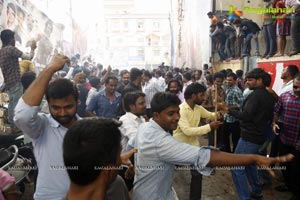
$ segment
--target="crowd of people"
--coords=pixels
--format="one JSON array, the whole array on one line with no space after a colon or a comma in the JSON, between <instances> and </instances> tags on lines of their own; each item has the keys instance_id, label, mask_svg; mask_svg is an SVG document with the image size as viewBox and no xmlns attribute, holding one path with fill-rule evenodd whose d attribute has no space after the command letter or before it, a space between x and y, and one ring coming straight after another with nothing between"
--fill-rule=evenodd
<instances>
[{"instance_id":1,"label":"crowd of people","mask_svg":"<svg viewBox=\"0 0 300 200\"><path fill-rule=\"evenodd\" d=\"M275 9L279 12L267 12L262 15L263 21L261 27L255 22L250 19L240 17L235 14L220 16L220 20L214 13L210 12L206 15L211 19L210 31L210 35L212 39L212 49L213 53L218 52L221 61L241 58L250 55L251 49L251 40L253 39L254 43L255 53L256 56L260 56L267 59L273 57L284 56L286 44L286 37L291 35L291 49L288 54L290 56L300 53L300 23L299 19L300 13L300 4L299 0L264 0L264 9ZM262 31L265 45L265 50L262 55L260 52L258 36ZM295 12L293 13L285 13L286 8L294 8Z\"/></svg>"},{"instance_id":2,"label":"crowd of people","mask_svg":"<svg viewBox=\"0 0 300 200\"><path fill-rule=\"evenodd\" d=\"M119 72L109 66L105 69L101 64L93 65L88 59L82 63L79 55L69 58L59 54L53 57L52 61L38 76L33 78L23 93L18 57L31 60L34 54L35 45L31 45L32 51L30 55L20 52L14 45L14 32L5 29L1 34L1 39L4 45L0 51L0 64L6 84L5 89L9 96L9 122L31 139L38 169L34 199L131 199L128 192L132 191L133 199L176 199L176 193L172 185L175 168L182 165L188 166L191 172L190 199L201 199L202 187L202 175L211 175L215 166L244 166L239 168L231 168L233 180L239 199L262 198L263 194L259 178L263 177L257 169L256 165L270 170L269 165L280 162L283 167L284 184L277 187L279 191L292 191L295 199L299 199L299 162L300 138L299 134L300 106L300 76L297 66L289 65L282 73L283 87L280 95L269 88L271 81L270 75L262 69L256 68L244 74L242 70L233 71L228 69L217 72L206 64L200 69L187 68L183 69L162 65L158 69L151 71L133 68ZM208 134L209 147L201 147L197 136ZM271 141L273 150L271 157L266 157L266 147ZM276 138L269 135L277 135L280 129L280 133Z\"/></svg>"}]
</instances>

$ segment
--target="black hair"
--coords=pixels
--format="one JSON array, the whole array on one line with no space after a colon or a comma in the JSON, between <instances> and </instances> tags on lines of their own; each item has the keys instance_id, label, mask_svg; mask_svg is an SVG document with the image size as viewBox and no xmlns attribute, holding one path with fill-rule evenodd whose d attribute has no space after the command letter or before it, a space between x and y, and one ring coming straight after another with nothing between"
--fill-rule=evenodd
<instances>
[{"instance_id":1,"label":"black hair","mask_svg":"<svg viewBox=\"0 0 300 200\"><path fill-rule=\"evenodd\" d=\"M118 81L117 77L113 76L108 76L106 80L105 79L105 84L108 84L110 80L116 80L118 83Z\"/></svg>"},{"instance_id":2,"label":"black hair","mask_svg":"<svg viewBox=\"0 0 300 200\"><path fill-rule=\"evenodd\" d=\"M234 73L232 72L228 74L227 77L232 77L234 81L235 80L236 82L237 78L237 75Z\"/></svg>"},{"instance_id":3,"label":"black hair","mask_svg":"<svg viewBox=\"0 0 300 200\"><path fill-rule=\"evenodd\" d=\"M210 82L211 83L213 83L213 75L210 74L206 76L206 80Z\"/></svg>"},{"instance_id":4,"label":"black hair","mask_svg":"<svg viewBox=\"0 0 300 200\"><path fill-rule=\"evenodd\" d=\"M50 83L47 87L45 94L46 95L46 99L49 103L50 99L51 98L56 99L60 99L70 96L68 95L73 95L76 102L78 99L79 94L76 85L71 82L70 80L63 78L59 78L51 82Z\"/></svg>"},{"instance_id":5,"label":"black hair","mask_svg":"<svg viewBox=\"0 0 300 200\"><path fill-rule=\"evenodd\" d=\"M208 70L208 64L204 64L203 67L204 70Z\"/></svg>"},{"instance_id":6,"label":"black hair","mask_svg":"<svg viewBox=\"0 0 300 200\"><path fill-rule=\"evenodd\" d=\"M168 72L164 75L167 77L171 79L173 78L173 76L172 72Z\"/></svg>"},{"instance_id":7,"label":"black hair","mask_svg":"<svg viewBox=\"0 0 300 200\"><path fill-rule=\"evenodd\" d=\"M188 85L184 93L184 97L186 101L187 100L191 98L193 94L198 94L206 91L206 88L202 85L201 84L196 82L197 83L193 83L189 85Z\"/></svg>"},{"instance_id":8,"label":"black hair","mask_svg":"<svg viewBox=\"0 0 300 200\"><path fill-rule=\"evenodd\" d=\"M171 106L178 105L178 107L181 103L180 99L178 98L176 94L168 92L157 92L153 97L151 101L151 109L152 113L156 112L159 113L166 109L167 108Z\"/></svg>"},{"instance_id":9,"label":"black hair","mask_svg":"<svg viewBox=\"0 0 300 200\"><path fill-rule=\"evenodd\" d=\"M175 79L171 79L168 84L166 91L169 92L170 91L170 87L171 83L176 82L178 85L179 90L182 91L182 86L180 82L181 81L179 81Z\"/></svg>"},{"instance_id":10,"label":"black hair","mask_svg":"<svg viewBox=\"0 0 300 200\"><path fill-rule=\"evenodd\" d=\"M175 67L174 70L174 72L179 73L180 71L181 70L177 67Z\"/></svg>"},{"instance_id":11,"label":"black hair","mask_svg":"<svg viewBox=\"0 0 300 200\"><path fill-rule=\"evenodd\" d=\"M233 22L233 24L241 24L241 20L239 19L235 19Z\"/></svg>"},{"instance_id":12,"label":"black hair","mask_svg":"<svg viewBox=\"0 0 300 200\"><path fill-rule=\"evenodd\" d=\"M186 80L190 81L192 78L192 76L190 72L185 72L184 74L183 72L183 76Z\"/></svg>"},{"instance_id":13,"label":"black hair","mask_svg":"<svg viewBox=\"0 0 300 200\"><path fill-rule=\"evenodd\" d=\"M219 28L224 28L224 24L221 22L217 22L216 26Z\"/></svg>"},{"instance_id":14,"label":"black hair","mask_svg":"<svg viewBox=\"0 0 300 200\"><path fill-rule=\"evenodd\" d=\"M213 11L212 13L211 11L206 14L208 15L213 15Z\"/></svg>"},{"instance_id":15,"label":"black hair","mask_svg":"<svg viewBox=\"0 0 300 200\"><path fill-rule=\"evenodd\" d=\"M140 69L136 68L132 68L130 71L130 79L131 81L135 81L139 76L142 76L142 71Z\"/></svg>"},{"instance_id":16,"label":"black hair","mask_svg":"<svg viewBox=\"0 0 300 200\"><path fill-rule=\"evenodd\" d=\"M122 70L120 74L122 78L123 76L123 75L128 73L129 75L129 71L127 70Z\"/></svg>"},{"instance_id":17,"label":"black hair","mask_svg":"<svg viewBox=\"0 0 300 200\"><path fill-rule=\"evenodd\" d=\"M243 75L243 70L236 70L236 73L238 77L242 77Z\"/></svg>"},{"instance_id":18,"label":"black hair","mask_svg":"<svg viewBox=\"0 0 300 200\"><path fill-rule=\"evenodd\" d=\"M271 79L272 81L271 76L269 73L265 73L263 78L262 81L263 79L263 84L267 87L269 87L271 84Z\"/></svg>"},{"instance_id":19,"label":"black hair","mask_svg":"<svg viewBox=\"0 0 300 200\"><path fill-rule=\"evenodd\" d=\"M161 70L157 70L155 73L155 75L162 76L163 74Z\"/></svg>"},{"instance_id":20,"label":"black hair","mask_svg":"<svg viewBox=\"0 0 300 200\"><path fill-rule=\"evenodd\" d=\"M7 46L14 38L15 34L14 32L8 29L6 29L2 31L1 34L1 39L3 46Z\"/></svg>"},{"instance_id":21,"label":"black hair","mask_svg":"<svg viewBox=\"0 0 300 200\"><path fill-rule=\"evenodd\" d=\"M292 77L294 77L299 71L298 67L295 65L288 65L287 68L288 73L289 72Z\"/></svg>"},{"instance_id":22,"label":"black hair","mask_svg":"<svg viewBox=\"0 0 300 200\"><path fill-rule=\"evenodd\" d=\"M130 105L135 105L136 102L139 97L145 97L145 94L143 92L137 91L133 91L135 92L129 92L125 94L124 99L124 104L125 110L129 112L130 110Z\"/></svg>"},{"instance_id":23,"label":"black hair","mask_svg":"<svg viewBox=\"0 0 300 200\"><path fill-rule=\"evenodd\" d=\"M92 87L97 88L97 87L100 83L100 78L99 78L95 76L91 76L89 79L89 81L92 86Z\"/></svg>"},{"instance_id":24,"label":"black hair","mask_svg":"<svg viewBox=\"0 0 300 200\"><path fill-rule=\"evenodd\" d=\"M257 79L262 78L262 80L266 72L261 68L256 68L254 69L250 70L252 71L247 72L245 77L248 78L252 78Z\"/></svg>"},{"instance_id":25,"label":"black hair","mask_svg":"<svg viewBox=\"0 0 300 200\"><path fill-rule=\"evenodd\" d=\"M143 76L150 78L151 79L152 78L152 74L147 70L145 70L143 74L145 75Z\"/></svg>"},{"instance_id":26,"label":"black hair","mask_svg":"<svg viewBox=\"0 0 300 200\"><path fill-rule=\"evenodd\" d=\"M121 147L120 143L121 139L121 134L119 129L120 123L115 120L106 118L95 117L93 118L87 118L77 121L67 132L64 138L63 145L63 159L69 176L72 182L78 185L85 186L95 181L103 169L111 164L115 164L120 155Z\"/></svg>"},{"instance_id":27,"label":"black hair","mask_svg":"<svg viewBox=\"0 0 300 200\"><path fill-rule=\"evenodd\" d=\"M215 72L217 73L213 74L213 80L216 80L218 78L224 79L225 78L225 74L224 73L220 71L221 72ZM226 72L224 69L225 73L226 73Z\"/></svg>"}]
</instances>

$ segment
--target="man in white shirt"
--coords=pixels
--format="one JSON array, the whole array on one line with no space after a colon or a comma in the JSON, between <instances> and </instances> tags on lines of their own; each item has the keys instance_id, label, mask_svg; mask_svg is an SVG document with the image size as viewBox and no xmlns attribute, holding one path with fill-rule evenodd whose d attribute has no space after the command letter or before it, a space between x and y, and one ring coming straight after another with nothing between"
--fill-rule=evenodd
<instances>
[{"instance_id":1,"label":"man in white shirt","mask_svg":"<svg viewBox=\"0 0 300 200\"><path fill-rule=\"evenodd\" d=\"M146 105L145 94L139 91L133 91L135 92L130 92L125 95L124 98L124 106L126 110L126 114L120 117L119 121L123 122L122 123L122 124L119 129L120 129L122 137L121 141L122 147L122 152L124 152L128 150L126 149L131 149L134 145L133 146L135 136L136 136L139 125L145 122L145 118L143 116L146 112ZM123 177L129 191L133 188L134 174L134 169L135 168L131 167L126 170L127 171L124 170L119 173ZM132 162L133 164L133 159Z\"/></svg>"},{"instance_id":2,"label":"man in white shirt","mask_svg":"<svg viewBox=\"0 0 300 200\"><path fill-rule=\"evenodd\" d=\"M290 91L293 89L293 79L294 77L298 72L299 71L297 66L295 65L290 65L283 69L281 76L282 81L283 79L283 84L278 94L279 96L283 93Z\"/></svg>"}]
</instances>

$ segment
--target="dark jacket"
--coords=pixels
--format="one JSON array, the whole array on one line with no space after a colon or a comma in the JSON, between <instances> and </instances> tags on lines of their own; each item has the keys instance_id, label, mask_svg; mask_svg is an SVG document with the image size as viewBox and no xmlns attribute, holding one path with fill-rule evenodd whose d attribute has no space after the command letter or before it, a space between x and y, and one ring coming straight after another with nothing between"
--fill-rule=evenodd
<instances>
[{"instance_id":1,"label":"dark jacket","mask_svg":"<svg viewBox=\"0 0 300 200\"><path fill-rule=\"evenodd\" d=\"M259 87L254 90L245 100L241 112L236 110L229 110L229 114L235 117L240 120L241 138L249 142L257 144L263 144L266 138L267 131L267 127L270 126L270 122L272 121L275 101L271 94L263 87Z\"/></svg>"}]
</instances>

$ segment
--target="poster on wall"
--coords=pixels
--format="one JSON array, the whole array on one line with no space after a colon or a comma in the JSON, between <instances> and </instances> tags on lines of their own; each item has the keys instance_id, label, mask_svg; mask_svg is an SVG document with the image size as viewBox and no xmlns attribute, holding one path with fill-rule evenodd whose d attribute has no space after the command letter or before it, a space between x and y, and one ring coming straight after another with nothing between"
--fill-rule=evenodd
<instances>
[{"instance_id":1,"label":"poster on wall","mask_svg":"<svg viewBox=\"0 0 300 200\"><path fill-rule=\"evenodd\" d=\"M16 46L18 48L24 52L29 52L31 43L36 41L37 47L36 54L34 59L35 67L45 67L56 53L63 53L64 55L71 56L76 53L85 54L87 48L86 39L79 26L75 26L71 27L73 34L73 39L72 43L66 41L63 37L63 33L66 27L62 24L53 22L45 13L40 10L31 2L27 0L0 0L0 30L9 29L15 32ZM70 23L66 26L72 26ZM76 22L72 23L76 25Z\"/></svg>"}]
</instances>

